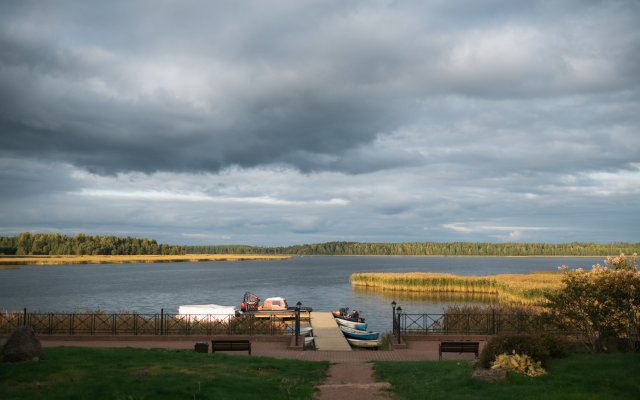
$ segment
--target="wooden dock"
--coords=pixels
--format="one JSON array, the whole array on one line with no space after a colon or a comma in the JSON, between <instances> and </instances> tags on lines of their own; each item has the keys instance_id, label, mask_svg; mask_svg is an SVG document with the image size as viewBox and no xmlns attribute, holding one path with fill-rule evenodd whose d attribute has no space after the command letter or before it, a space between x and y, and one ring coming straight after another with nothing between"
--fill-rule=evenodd
<instances>
[{"instance_id":1,"label":"wooden dock","mask_svg":"<svg viewBox=\"0 0 640 400\"><path fill-rule=\"evenodd\" d=\"M351 351L351 348L338 326L330 312L311 312L310 322L313 329L313 334L315 338L315 345L317 350L338 351Z\"/></svg>"}]
</instances>

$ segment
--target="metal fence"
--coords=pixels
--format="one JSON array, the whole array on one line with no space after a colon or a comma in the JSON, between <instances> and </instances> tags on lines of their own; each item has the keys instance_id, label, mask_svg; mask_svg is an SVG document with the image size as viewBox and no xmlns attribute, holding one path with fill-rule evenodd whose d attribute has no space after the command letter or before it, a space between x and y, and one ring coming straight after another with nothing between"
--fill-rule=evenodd
<instances>
[{"instance_id":1,"label":"metal fence","mask_svg":"<svg viewBox=\"0 0 640 400\"><path fill-rule=\"evenodd\" d=\"M393 325L395 334L399 333L403 335L489 335L530 332L535 331L558 332L557 328L546 325L538 318L532 314L518 313L508 314L493 312L489 313L457 313L435 314L417 314L399 313L395 316Z\"/></svg>"},{"instance_id":2,"label":"metal fence","mask_svg":"<svg viewBox=\"0 0 640 400\"><path fill-rule=\"evenodd\" d=\"M285 317L281 314L242 314L238 316L229 315L203 314L195 315L175 314L162 312L154 314L119 313L35 313L24 311L22 312L6 312L0 313L0 333L10 333L22 326L30 326L39 334L84 335L295 335L295 313ZM309 320L309 313L301 312L300 321L304 322Z\"/></svg>"}]
</instances>

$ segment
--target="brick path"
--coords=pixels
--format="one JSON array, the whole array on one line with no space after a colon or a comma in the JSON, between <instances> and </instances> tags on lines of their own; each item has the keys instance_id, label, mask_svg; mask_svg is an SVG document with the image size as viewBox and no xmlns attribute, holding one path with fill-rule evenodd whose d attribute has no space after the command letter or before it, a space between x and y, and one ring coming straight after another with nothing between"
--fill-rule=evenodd
<instances>
[{"instance_id":1,"label":"brick path","mask_svg":"<svg viewBox=\"0 0 640 400\"><path fill-rule=\"evenodd\" d=\"M438 360L438 341L408 341L406 349L395 349L391 351L357 350L348 352L326 351L303 351L289 350L285 342L271 342L261 341L252 343L252 356L261 356L277 358L284 358L311 361L329 361L333 363L359 363L375 361L407 361ZM124 341L112 340L68 340L47 338L46 336L39 336L43 347L69 346L88 347L115 347L185 349L194 350L195 340L129 340ZM461 359L470 360L474 358L473 354L464 354L446 353L444 359ZM235 355L246 355L246 352L234 352Z\"/></svg>"}]
</instances>

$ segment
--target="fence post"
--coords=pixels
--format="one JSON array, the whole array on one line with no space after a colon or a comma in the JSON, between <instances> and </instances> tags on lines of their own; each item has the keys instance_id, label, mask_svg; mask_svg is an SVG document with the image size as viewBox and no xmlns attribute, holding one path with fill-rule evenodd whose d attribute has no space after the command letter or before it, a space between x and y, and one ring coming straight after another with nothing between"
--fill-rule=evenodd
<instances>
[{"instance_id":1,"label":"fence post","mask_svg":"<svg viewBox=\"0 0 640 400\"><path fill-rule=\"evenodd\" d=\"M296 348L299 344L300 328L300 313L301 303L299 300L296 304L295 313L295 342Z\"/></svg>"},{"instance_id":2,"label":"fence post","mask_svg":"<svg viewBox=\"0 0 640 400\"><path fill-rule=\"evenodd\" d=\"M164 310L165 309L161 308L160 319L160 335L163 336L164 332Z\"/></svg>"},{"instance_id":3,"label":"fence post","mask_svg":"<svg viewBox=\"0 0 640 400\"><path fill-rule=\"evenodd\" d=\"M429 333L429 319L428 314L423 314L423 321L425 329L425 335L428 335Z\"/></svg>"},{"instance_id":4,"label":"fence post","mask_svg":"<svg viewBox=\"0 0 640 400\"><path fill-rule=\"evenodd\" d=\"M396 310L397 312L397 318L396 316L397 324L396 330L397 336L397 343L400 344L401 344L401 315L402 309L399 305Z\"/></svg>"},{"instance_id":5,"label":"fence post","mask_svg":"<svg viewBox=\"0 0 640 400\"><path fill-rule=\"evenodd\" d=\"M466 330L466 334L469 335L470 333L470 315L471 314L467 313Z\"/></svg>"},{"instance_id":6,"label":"fence post","mask_svg":"<svg viewBox=\"0 0 640 400\"><path fill-rule=\"evenodd\" d=\"M25 308L23 308L23 326L27 326L28 325L27 316L27 309Z\"/></svg>"},{"instance_id":7,"label":"fence post","mask_svg":"<svg viewBox=\"0 0 640 400\"><path fill-rule=\"evenodd\" d=\"M392 308L392 334L394 334L395 336L396 330L396 306L397 304L395 300L393 300L391 304Z\"/></svg>"},{"instance_id":8,"label":"fence post","mask_svg":"<svg viewBox=\"0 0 640 400\"><path fill-rule=\"evenodd\" d=\"M495 310L496 309L492 308L492 329L491 331L493 335L497 334L496 318L495 317L496 315Z\"/></svg>"}]
</instances>

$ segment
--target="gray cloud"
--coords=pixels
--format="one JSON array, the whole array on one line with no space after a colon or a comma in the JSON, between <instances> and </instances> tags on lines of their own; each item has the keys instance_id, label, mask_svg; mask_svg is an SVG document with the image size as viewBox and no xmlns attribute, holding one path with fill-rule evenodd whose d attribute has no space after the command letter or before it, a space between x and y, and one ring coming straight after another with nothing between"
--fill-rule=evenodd
<instances>
[{"instance_id":1,"label":"gray cloud","mask_svg":"<svg viewBox=\"0 0 640 400\"><path fill-rule=\"evenodd\" d=\"M470 99L519 98L522 110L535 106L530 97L588 96L588 101L601 102L613 94L637 89L639 32L633 28L639 7L632 2L578 3L556 6L546 2L534 3L525 11L502 2L425 6L421 2L397 4L333 3L328 2L226 5L196 2L185 5L169 4L151 9L141 4L92 4L88 6L29 3L5 6L1 43L0 87L6 108L0 120L4 154L62 160L101 173L132 171L217 171L229 165L251 166L285 163L305 171L331 170L362 172L398 165L402 156L376 155L380 162L362 162L362 149L372 145L377 138L436 115L421 115L419 104L451 94ZM486 124L487 131L503 129L504 120ZM521 125L519 135L529 138L538 134ZM561 124L570 118L554 118L551 124ZM511 124L527 123L526 115ZM492 112L479 106L478 113ZM417 160L409 155L409 165Z\"/></svg>"},{"instance_id":2,"label":"gray cloud","mask_svg":"<svg viewBox=\"0 0 640 400\"><path fill-rule=\"evenodd\" d=\"M0 5L0 180L0 232L11 233L27 229L146 235L173 242L214 241L282 244L326 240L635 240L640 148L640 54L639 3L634 1L538 1L522 4L497 0L442 2L279 1L275 2L185 2L148 5L144 2L14 2Z\"/></svg>"}]
</instances>

